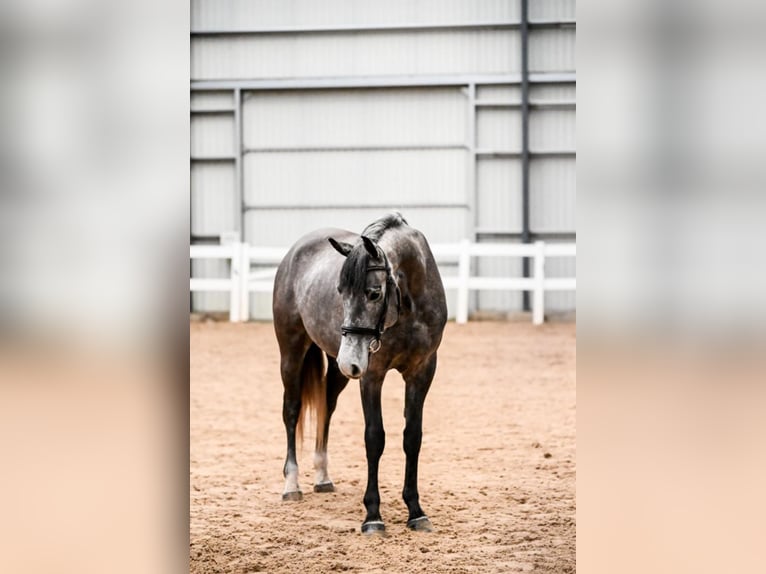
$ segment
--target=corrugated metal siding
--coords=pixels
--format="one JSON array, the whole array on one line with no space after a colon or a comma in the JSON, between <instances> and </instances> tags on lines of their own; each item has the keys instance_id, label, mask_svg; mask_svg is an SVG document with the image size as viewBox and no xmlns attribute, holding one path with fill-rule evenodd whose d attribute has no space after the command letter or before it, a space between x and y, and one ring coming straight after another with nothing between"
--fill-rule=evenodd
<instances>
[{"instance_id":1,"label":"corrugated metal siding","mask_svg":"<svg viewBox=\"0 0 766 574\"><path fill-rule=\"evenodd\" d=\"M192 92L190 101L191 111L197 111L231 109L233 110L234 100L232 91L199 91L197 92Z\"/></svg>"},{"instance_id":2,"label":"corrugated metal siding","mask_svg":"<svg viewBox=\"0 0 766 574\"><path fill-rule=\"evenodd\" d=\"M191 208L192 212L191 229L193 235L204 235L219 234L226 231L236 230L238 226L235 208L235 173L234 162L226 163L194 162L191 167Z\"/></svg>"},{"instance_id":3,"label":"corrugated metal siding","mask_svg":"<svg viewBox=\"0 0 766 574\"><path fill-rule=\"evenodd\" d=\"M576 98L576 89L574 85L531 84L529 92L530 101L534 102L557 101L569 101L574 102Z\"/></svg>"},{"instance_id":4,"label":"corrugated metal siding","mask_svg":"<svg viewBox=\"0 0 766 574\"><path fill-rule=\"evenodd\" d=\"M353 231L359 233L371 222L388 212L398 208L394 203L389 206L372 208L336 209L323 209L319 210L303 209L249 211L246 218L246 236L252 244L267 246L290 246L299 238L311 230L326 227L336 227ZM457 242L464 237L464 224L465 210L461 208L408 208L401 212L410 225L422 231L431 243Z\"/></svg>"},{"instance_id":5,"label":"corrugated metal siding","mask_svg":"<svg viewBox=\"0 0 766 574\"><path fill-rule=\"evenodd\" d=\"M246 147L284 147L339 146L461 144L466 143L466 97L458 88L449 89L363 90L287 91L246 93L243 115L244 142Z\"/></svg>"},{"instance_id":6,"label":"corrugated metal siding","mask_svg":"<svg viewBox=\"0 0 766 574\"><path fill-rule=\"evenodd\" d=\"M561 29L550 29L534 30L529 36L529 58L528 63L530 72L553 72L574 71L576 67L575 51L576 41L576 33L574 29L565 28Z\"/></svg>"},{"instance_id":7,"label":"corrugated metal siding","mask_svg":"<svg viewBox=\"0 0 766 574\"><path fill-rule=\"evenodd\" d=\"M522 119L521 112L517 109L489 108L481 108L477 114L477 142L478 148L486 150L521 151L521 131Z\"/></svg>"},{"instance_id":8,"label":"corrugated metal siding","mask_svg":"<svg viewBox=\"0 0 766 574\"><path fill-rule=\"evenodd\" d=\"M191 119L191 157L210 157L233 156L235 152L234 125L234 116L220 115L194 115Z\"/></svg>"},{"instance_id":9,"label":"corrugated metal siding","mask_svg":"<svg viewBox=\"0 0 766 574\"><path fill-rule=\"evenodd\" d=\"M193 38L191 44L191 75L194 80L212 79L328 77L348 76L483 73L505 73L519 70L519 52L518 31L486 30L481 32L471 31L388 32L358 34L299 34ZM547 50L543 55L543 64L550 65Z\"/></svg>"},{"instance_id":10,"label":"corrugated metal siding","mask_svg":"<svg viewBox=\"0 0 766 574\"><path fill-rule=\"evenodd\" d=\"M482 229L521 231L521 162L517 157L478 158L476 168L476 214L463 207L405 208L409 204L468 204L468 153L465 149L415 150L248 152L243 159L243 186L248 204L268 206L288 204L295 209L248 211L245 238L255 245L288 246L309 230L330 225L358 231L385 212L397 208L433 242L454 242L463 238L472 219ZM192 79L239 79L405 75L514 73L519 71L519 34L516 30L305 32L260 35L202 36L192 38ZM242 115L245 148L461 145L469 142L466 94L457 89L362 89L356 90L246 92ZM196 30L249 30L497 22L519 21L519 0L391 0L332 0L192 1L192 28ZM531 224L533 232L575 231L575 158L533 157L530 167ZM233 162L193 162L192 167L193 233L210 234L237 227ZM575 28L531 29L528 64L531 72L575 71ZM518 152L521 142L519 109L478 107L476 121L477 148ZM530 118L530 146L533 151L575 149L575 111L532 108ZM209 157L234 155L234 114L192 114L192 156ZM574 20L576 7L574 0L532 0L529 4L530 21ZM481 310L513 311L521 309L521 293L482 292L471 297ZM574 101L575 85L530 85L530 101ZM483 275L521 275L521 259L481 258L477 271ZM192 95L193 110L216 110L233 107L232 92L205 92ZM519 85L477 86L477 101L519 102ZM570 293L548 293L545 298L548 312L575 308L575 295ZM554 258L545 265L549 276L573 276L575 263L569 258ZM226 310L227 295L194 295L194 303L203 309ZM270 295L252 295L252 317L271 317ZM223 276L229 271L226 263L196 262L194 273ZM456 273L455 265L446 265L444 275ZM354 209L330 207L343 204L360 205ZM492 236L487 241L519 241ZM454 311L454 293L449 293L450 309ZM317 204L323 209L299 208Z\"/></svg>"},{"instance_id":11,"label":"corrugated metal siding","mask_svg":"<svg viewBox=\"0 0 766 574\"><path fill-rule=\"evenodd\" d=\"M561 232L574 231L576 227L576 162L574 158L534 158L530 164L530 224L533 230L540 232Z\"/></svg>"},{"instance_id":12,"label":"corrugated metal siding","mask_svg":"<svg viewBox=\"0 0 766 574\"><path fill-rule=\"evenodd\" d=\"M478 227L486 229L520 231L522 223L521 184L521 161L517 159L503 159L483 158L478 161L477 173L478 207Z\"/></svg>"},{"instance_id":13,"label":"corrugated metal siding","mask_svg":"<svg viewBox=\"0 0 766 574\"><path fill-rule=\"evenodd\" d=\"M576 16L576 0L531 0L528 5L528 16L531 21L543 21L574 20Z\"/></svg>"},{"instance_id":14,"label":"corrugated metal siding","mask_svg":"<svg viewBox=\"0 0 766 574\"><path fill-rule=\"evenodd\" d=\"M510 102L521 102L521 88L517 85L490 85L488 86L478 86L476 92L477 101Z\"/></svg>"},{"instance_id":15,"label":"corrugated metal siding","mask_svg":"<svg viewBox=\"0 0 766 574\"><path fill-rule=\"evenodd\" d=\"M551 151L576 150L576 129L575 112L571 110L545 109L539 109L532 112L529 118L529 146L532 151Z\"/></svg>"},{"instance_id":16,"label":"corrugated metal siding","mask_svg":"<svg viewBox=\"0 0 766 574\"><path fill-rule=\"evenodd\" d=\"M356 151L289 153L268 153L246 154L244 165L245 196L248 205L358 205L387 203L398 206L427 203L466 204L464 187L467 152L462 150L419 150L415 151Z\"/></svg>"},{"instance_id":17,"label":"corrugated metal siding","mask_svg":"<svg viewBox=\"0 0 766 574\"><path fill-rule=\"evenodd\" d=\"M191 5L191 22L193 30L230 29L254 29L294 27L394 25L440 22L447 23L518 21L519 16L519 2L503 0L387 0L324 0L320 2L313 0L192 0Z\"/></svg>"}]
</instances>

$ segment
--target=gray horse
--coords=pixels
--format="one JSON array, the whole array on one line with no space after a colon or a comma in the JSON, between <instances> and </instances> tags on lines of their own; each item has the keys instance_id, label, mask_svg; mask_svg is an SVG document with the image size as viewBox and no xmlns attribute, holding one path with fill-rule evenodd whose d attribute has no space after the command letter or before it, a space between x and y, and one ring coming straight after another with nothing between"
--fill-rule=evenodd
<instances>
[{"instance_id":1,"label":"gray horse","mask_svg":"<svg viewBox=\"0 0 766 574\"><path fill-rule=\"evenodd\" d=\"M403 445L407 459L402 496L409 510L407 526L416 531L431 531L431 524L420 506L417 482L418 457L421 445L423 404L436 370L437 353L448 314L442 280L424 234L410 227L401 215L395 212L372 223L359 235L339 229L322 229L306 235L291 248L279 266L275 280L273 303L274 325L281 355L281 373L284 389L283 416L287 437L284 500L301 500L296 457L296 434L301 435L301 422L308 408L314 411L317 424L314 492L330 492L335 489L327 471L327 444L330 420L340 394L350 378L359 379L365 422L365 440L368 468L368 478L364 501L367 513L361 528L363 533L381 533L386 529L379 510L378 465L386 442L381 410L381 389L387 370L398 369L405 381L405 425Z\"/></svg>"}]
</instances>

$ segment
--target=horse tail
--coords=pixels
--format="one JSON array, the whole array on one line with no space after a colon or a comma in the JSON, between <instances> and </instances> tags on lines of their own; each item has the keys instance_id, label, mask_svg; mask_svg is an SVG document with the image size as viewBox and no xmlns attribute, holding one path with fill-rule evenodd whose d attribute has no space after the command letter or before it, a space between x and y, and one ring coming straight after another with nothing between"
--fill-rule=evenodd
<instances>
[{"instance_id":1,"label":"horse tail","mask_svg":"<svg viewBox=\"0 0 766 574\"><path fill-rule=\"evenodd\" d=\"M310 412L316 423L316 444L319 449L324 448L324 429L327 417L327 398L324 354L317 345L313 344L309 348L303 362L301 374L301 410L296 428L296 435L303 443L303 435L304 423Z\"/></svg>"}]
</instances>

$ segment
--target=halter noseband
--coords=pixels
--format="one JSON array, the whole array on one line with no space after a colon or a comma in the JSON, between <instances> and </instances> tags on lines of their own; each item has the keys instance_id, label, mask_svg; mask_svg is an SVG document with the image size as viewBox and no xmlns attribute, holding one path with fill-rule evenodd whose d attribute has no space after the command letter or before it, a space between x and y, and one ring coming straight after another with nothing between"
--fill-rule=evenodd
<instances>
[{"instance_id":1,"label":"halter noseband","mask_svg":"<svg viewBox=\"0 0 766 574\"><path fill-rule=\"evenodd\" d=\"M349 326L345 325L341 326L342 337L348 334L372 335L373 339L370 343L369 348L369 352L373 354L377 352L381 346L380 338L385 330L385 321L389 304L389 296L392 290L396 292L397 318L401 309L400 292L393 276L392 271L385 253L381 250L383 255L384 265L375 265L367 267L366 272L379 271L386 271L386 292L381 312L377 324L374 328Z\"/></svg>"}]
</instances>

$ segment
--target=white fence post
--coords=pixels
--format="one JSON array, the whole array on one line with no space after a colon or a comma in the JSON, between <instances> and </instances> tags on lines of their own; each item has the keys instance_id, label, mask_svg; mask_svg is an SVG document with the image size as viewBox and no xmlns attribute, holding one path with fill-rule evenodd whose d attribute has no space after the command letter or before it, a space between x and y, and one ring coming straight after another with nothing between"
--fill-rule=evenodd
<instances>
[{"instance_id":1,"label":"white fence post","mask_svg":"<svg viewBox=\"0 0 766 574\"><path fill-rule=\"evenodd\" d=\"M470 267L470 254L469 249L470 245L469 240L465 239L460 242L460 251L458 265L457 313L456 314L456 323L463 324L467 322L468 316L469 283Z\"/></svg>"},{"instance_id":2,"label":"white fence post","mask_svg":"<svg viewBox=\"0 0 766 574\"><path fill-rule=\"evenodd\" d=\"M544 323L544 277L545 255L545 246L543 241L535 241L534 269L533 311L533 324L538 325Z\"/></svg>"},{"instance_id":3,"label":"white fence post","mask_svg":"<svg viewBox=\"0 0 766 574\"><path fill-rule=\"evenodd\" d=\"M231 261L230 282L231 280L230 303L230 322L238 322L240 319L240 309L241 271L242 263L241 252L239 243L234 243L230 246L235 250L232 254Z\"/></svg>"},{"instance_id":4,"label":"white fence post","mask_svg":"<svg viewBox=\"0 0 766 574\"><path fill-rule=\"evenodd\" d=\"M249 320L249 302L250 298L249 287L250 263L250 248L249 244L244 242L239 244L239 253L241 261L240 266L239 301L239 320L245 322Z\"/></svg>"}]
</instances>

